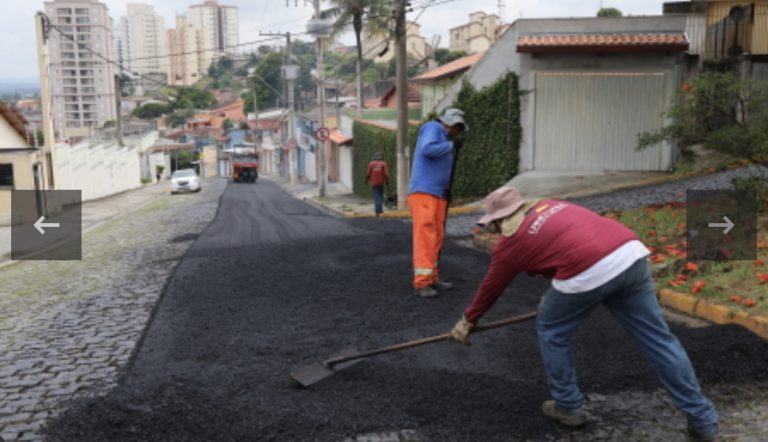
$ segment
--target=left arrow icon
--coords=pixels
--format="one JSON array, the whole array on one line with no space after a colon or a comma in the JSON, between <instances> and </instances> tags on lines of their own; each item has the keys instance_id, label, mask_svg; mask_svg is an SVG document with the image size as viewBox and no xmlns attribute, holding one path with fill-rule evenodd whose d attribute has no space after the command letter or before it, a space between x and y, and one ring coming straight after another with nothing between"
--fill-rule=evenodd
<instances>
[{"instance_id":1,"label":"left arrow icon","mask_svg":"<svg viewBox=\"0 0 768 442\"><path fill-rule=\"evenodd\" d=\"M60 223L44 223L43 221L45 220L45 216L41 216L34 224L34 227L39 231L41 235L45 235L45 231L44 228L58 228L60 227Z\"/></svg>"}]
</instances>

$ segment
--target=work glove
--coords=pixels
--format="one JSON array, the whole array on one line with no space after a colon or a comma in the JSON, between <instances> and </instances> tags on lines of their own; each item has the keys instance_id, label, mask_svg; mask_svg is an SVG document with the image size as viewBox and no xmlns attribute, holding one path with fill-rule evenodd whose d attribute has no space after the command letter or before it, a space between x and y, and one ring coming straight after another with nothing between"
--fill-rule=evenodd
<instances>
[{"instance_id":1,"label":"work glove","mask_svg":"<svg viewBox=\"0 0 768 442\"><path fill-rule=\"evenodd\" d=\"M461 139L455 139L457 140L453 140L452 143L454 151L459 151L463 146L463 140Z\"/></svg>"},{"instance_id":2,"label":"work glove","mask_svg":"<svg viewBox=\"0 0 768 442\"><path fill-rule=\"evenodd\" d=\"M465 345L470 345L469 335L474 327L474 324L470 322L463 316L456 324L450 333L451 335L450 339L451 339Z\"/></svg>"}]
</instances>

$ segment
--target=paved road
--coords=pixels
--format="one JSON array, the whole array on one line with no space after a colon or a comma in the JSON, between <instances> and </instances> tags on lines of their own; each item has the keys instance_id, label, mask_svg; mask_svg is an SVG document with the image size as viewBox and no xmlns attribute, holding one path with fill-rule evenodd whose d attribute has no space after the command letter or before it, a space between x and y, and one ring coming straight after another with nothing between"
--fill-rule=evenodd
<instances>
[{"instance_id":1,"label":"paved road","mask_svg":"<svg viewBox=\"0 0 768 442\"><path fill-rule=\"evenodd\" d=\"M287 376L292 370L349 347L363 349L447 331L453 325L488 265L488 254L449 243L444 252L444 275L457 283L456 291L434 299L415 298L410 292L409 226L397 220L339 220L292 198L272 183L261 181L253 185L228 185L216 218L189 250L172 276L128 370L115 389L103 396L77 402L48 428L50 440L211 440L336 441L343 440L498 441L521 440L685 440L683 419L671 409L648 366L612 319L599 310L576 336L574 351L582 386L591 399L588 407L596 423L572 434L545 420L538 410L547 393L532 322L476 336L472 348L446 343L374 358L347 369L307 390L297 387ZM676 329L708 390L723 409L725 430L747 440L765 438L768 345L737 326ZM520 276L489 315L488 320L533 310L546 283ZM720 390L731 393L740 389L749 394L721 401Z\"/></svg>"}]
</instances>

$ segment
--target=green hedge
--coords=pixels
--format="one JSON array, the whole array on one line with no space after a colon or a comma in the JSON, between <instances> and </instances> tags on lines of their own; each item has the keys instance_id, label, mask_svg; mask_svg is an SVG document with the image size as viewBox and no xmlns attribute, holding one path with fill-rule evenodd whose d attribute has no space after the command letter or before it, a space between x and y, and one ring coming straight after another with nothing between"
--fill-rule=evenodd
<instances>
[{"instance_id":1,"label":"green hedge","mask_svg":"<svg viewBox=\"0 0 768 442\"><path fill-rule=\"evenodd\" d=\"M518 76L514 73L510 72L493 84L477 92L466 80L452 107L463 109L470 131L466 133L464 146L461 151L453 186L453 197L483 197L508 181L518 173L519 153L522 130L520 124L520 93L518 87Z\"/></svg>"},{"instance_id":2,"label":"green hedge","mask_svg":"<svg viewBox=\"0 0 768 442\"><path fill-rule=\"evenodd\" d=\"M462 109L465 113L465 119L471 130L464 135L465 139L457 167L453 187L453 198L466 198L483 197L515 176L518 170L521 130L519 113L520 105L517 74L510 72L493 84L479 91L466 81L452 106ZM353 128L353 193L362 197L372 197L370 187L364 183L367 165L376 151L381 152L390 169L390 188L392 193L396 193L396 129L387 129L355 121ZM418 126L410 126L408 138L412 157L418 132Z\"/></svg>"}]
</instances>

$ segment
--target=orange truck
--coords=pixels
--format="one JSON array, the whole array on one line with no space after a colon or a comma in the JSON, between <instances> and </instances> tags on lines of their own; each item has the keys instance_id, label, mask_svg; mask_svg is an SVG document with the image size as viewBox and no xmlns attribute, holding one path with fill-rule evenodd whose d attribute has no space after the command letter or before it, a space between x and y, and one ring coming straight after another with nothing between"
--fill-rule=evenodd
<instances>
[{"instance_id":1,"label":"orange truck","mask_svg":"<svg viewBox=\"0 0 768 442\"><path fill-rule=\"evenodd\" d=\"M248 182L252 183L256 181L258 177L259 160L259 156L255 149L245 149L237 148L234 157L232 164L233 171L232 174L233 181L238 182Z\"/></svg>"}]
</instances>

